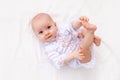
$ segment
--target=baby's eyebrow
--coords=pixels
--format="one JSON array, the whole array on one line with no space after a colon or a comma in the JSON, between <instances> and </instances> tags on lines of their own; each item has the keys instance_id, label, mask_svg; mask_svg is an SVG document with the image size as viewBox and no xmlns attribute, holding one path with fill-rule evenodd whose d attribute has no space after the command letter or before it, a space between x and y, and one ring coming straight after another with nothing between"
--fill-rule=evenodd
<instances>
[{"instance_id":1,"label":"baby's eyebrow","mask_svg":"<svg viewBox=\"0 0 120 80\"><path fill-rule=\"evenodd\" d=\"M38 31L43 31L43 29L41 28L39 28Z\"/></svg>"},{"instance_id":2,"label":"baby's eyebrow","mask_svg":"<svg viewBox=\"0 0 120 80\"><path fill-rule=\"evenodd\" d=\"M47 27L51 25L46 25L45 28L49 28Z\"/></svg>"},{"instance_id":3,"label":"baby's eyebrow","mask_svg":"<svg viewBox=\"0 0 120 80\"><path fill-rule=\"evenodd\" d=\"M43 25L39 27L39 31L40 30L44 29L45 25L44 27Z\"/></svg>"}]
</instances>

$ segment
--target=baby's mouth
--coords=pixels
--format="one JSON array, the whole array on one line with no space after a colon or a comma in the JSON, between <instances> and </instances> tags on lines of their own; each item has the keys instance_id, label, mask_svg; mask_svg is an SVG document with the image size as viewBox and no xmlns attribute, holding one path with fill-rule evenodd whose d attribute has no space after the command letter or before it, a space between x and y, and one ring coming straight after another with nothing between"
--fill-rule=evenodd
<instances>
[{"instance_id":1,"label":"baby's mouth","mask_svg":"<svg viewBox=\"0 0 120 80\"><path fill-rule=\"evenodd\" d=\"M46 38L48 39L52 37L53 36L51 35Z\"/></svg>"}]
</instances>

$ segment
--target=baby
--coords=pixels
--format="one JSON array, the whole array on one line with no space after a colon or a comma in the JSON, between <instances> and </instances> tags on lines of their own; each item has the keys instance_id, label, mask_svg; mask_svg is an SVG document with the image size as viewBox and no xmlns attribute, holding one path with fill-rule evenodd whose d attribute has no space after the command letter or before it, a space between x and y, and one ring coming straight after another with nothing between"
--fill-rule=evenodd
<instances>
[{"instance_id":1,"label":"baby","mask_svg":"<svg viewBox=\"0 0 120 80\"><path fill-rule=\"evenodd\" d=\"M73 68L78 68L82 66L88 68L90 68L94 66L95 59L94 55L92 51L92 46L93 42L98 46L100 45L100 41L101 41L99 37L95 36L94 35L95 29L96 31L96 26L92 24L88 23L88 18L84 17L80 17L80 19L73 21L64 26L57 26L57 25L50 16L46 13L39 13L33 18L31 24L32 24L32 28L35 34L42 43L43 41L43 44L46 54L48 58L57 69L59 69L66 65L67 65Z\"/></svg>"}]
</instances>

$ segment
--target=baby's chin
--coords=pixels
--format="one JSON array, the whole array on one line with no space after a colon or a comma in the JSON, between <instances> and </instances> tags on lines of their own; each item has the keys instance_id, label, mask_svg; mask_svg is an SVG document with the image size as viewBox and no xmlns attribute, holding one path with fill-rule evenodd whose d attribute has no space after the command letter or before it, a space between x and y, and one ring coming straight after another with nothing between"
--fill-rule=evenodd
<instances>
[{"instance_id":1,"label":"baby's chin","mask_svg":"<svg viewBox=\"0 0 120 80\"><path fill-rule=\"evenodd\" d=\"M49 38L41 41L44 42L50 42L55 40L55 37L53 37Z\"/></svg>"},{"instance_id":2,"label":"baby's chin","mask_svg":"<svg viewBox=\"0 0 120 80\"><path fill-rule=\"evenodd\" d=\"M56 40L55 39L55 38L51 38L46 41L49 42Z\"/></svg>"}]
</instances>

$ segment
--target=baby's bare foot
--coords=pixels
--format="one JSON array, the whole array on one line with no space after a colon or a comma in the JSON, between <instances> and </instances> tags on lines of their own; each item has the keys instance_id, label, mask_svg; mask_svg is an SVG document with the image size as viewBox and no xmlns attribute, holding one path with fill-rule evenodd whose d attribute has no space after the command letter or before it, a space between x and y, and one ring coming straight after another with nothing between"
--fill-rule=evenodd
<instances>
[{"instance_id":1,"label":"baby's bare foot","mask_svg":"<svg viewBox=\"0 0 120 80\"><path fill-rule=\"evenodd\" d=\"M90 32L94 32L97 28L96 25L91 24L87 22L82 22L83 27L90 31Z\"/></svg>"},{"instance_id":2,"label":"baby's bare foot","mask_svg":"<svg viewBox=\"0 0 120 80\"><path fill-rule=\"evenodd\" d=\"M97 36L94 37L94 42L96 46L100 46L101 42L101 38Z\"/></svg>"}]
</instances>

